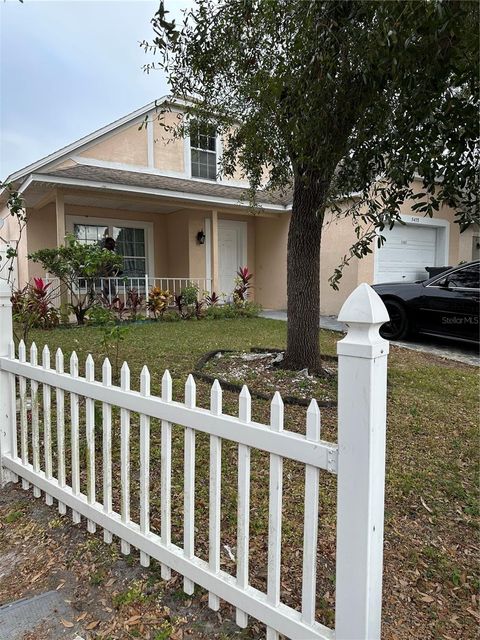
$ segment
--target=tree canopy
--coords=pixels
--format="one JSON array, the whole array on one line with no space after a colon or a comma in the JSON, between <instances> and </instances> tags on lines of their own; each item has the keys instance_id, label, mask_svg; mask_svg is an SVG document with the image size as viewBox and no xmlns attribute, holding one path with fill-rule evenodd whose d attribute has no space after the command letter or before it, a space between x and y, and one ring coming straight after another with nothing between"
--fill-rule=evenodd
<instances>
[{"instance_id":1,"label":"tree canopy","mask_svg":"<svg viewBox=\"0 0 480 640\"><path fill-rule=\"evenodd\" d=\"M310 272L317 257L314 251L303 282L293 258L309 248L294 240L304 233L313 234L319 246L326 206L341 216L351 216L358 238L343 262L371 251L370 243L386 227L400 220L400 207L406 199L414 199L413 211L429 216L444 203L453 206L462 229L480 219L478 195L478 113L479 85L478 62L478 3L457 0L355 1L338 0L289 2L282 0L198 0L179 26L169 19L163 0L153 19L155 39L144 47L159 56L159 65L166 71L173 94L185 99L187 117L176 131L183 136L192 120L214 125L224 140L221 173L232 176L239 164L254 192L261 187L267 168L269 189L294 189L292 219L289 238L289 320L294 286L304 292L309 285L313 291L308 323L318 323L313 308L317 304L318 276ZM423 188L416 194L411 183L419 175ZM342 273L338 270L332 280L334 285Z\"/></svg>"}]
</instances>

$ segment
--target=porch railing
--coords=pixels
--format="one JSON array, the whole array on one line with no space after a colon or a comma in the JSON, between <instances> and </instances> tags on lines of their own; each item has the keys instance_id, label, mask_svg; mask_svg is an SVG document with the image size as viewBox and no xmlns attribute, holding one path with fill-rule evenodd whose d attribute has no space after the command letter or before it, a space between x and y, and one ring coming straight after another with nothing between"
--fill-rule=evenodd
<instances>
[{"instance_id":1,"label":"porch railing","mask_svg":"<svg viewBox=\"0 0 480 640\"><path fill-rule=\"evenodd\" d=\"M80 278L75 293L86 294L90 291L95 295L104 297L110 303L117 297L125 303L130 290L135 289L147 302L149 290L153 287L158 287L164 290L168 290L172 296L172 305L175 299L185 287L193 285L197 287L199 299L207 292L212 292L212 280L208 278L157 276L152 277L145 273L145 276L132 276L89 278ZM44 280L51 285L51 301L56 308L60 308L62 301L68 301L72 294L62 292L59 279L46 274Z\"/></svg>"}]
</instances>

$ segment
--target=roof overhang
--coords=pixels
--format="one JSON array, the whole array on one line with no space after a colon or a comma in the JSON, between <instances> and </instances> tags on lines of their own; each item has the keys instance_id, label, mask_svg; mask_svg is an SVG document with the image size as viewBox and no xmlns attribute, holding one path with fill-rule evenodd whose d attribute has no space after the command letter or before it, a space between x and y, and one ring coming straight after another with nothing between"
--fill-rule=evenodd
<instances>
[{"instance_id":1,"label":"roof overhang","mask_svg":"<svg viewBox=\"0 0 480 640\"><path fill-rule=\"evenodd\" d=\"M81 189L105 193L122 193L144 197L168 199L183 204L209 205L213 207L251 209L251 205L249 202L217 195L210 195L189 193L167 189L122 184L48 175L39 173L30 175L18 189L19 193L25 195L30 189L43 186L53 188L70 188ZM291 205L274 204L258 202L258 208L262 211L273 213L285 213L291 211Z\"/></svg>"}]
</instances>

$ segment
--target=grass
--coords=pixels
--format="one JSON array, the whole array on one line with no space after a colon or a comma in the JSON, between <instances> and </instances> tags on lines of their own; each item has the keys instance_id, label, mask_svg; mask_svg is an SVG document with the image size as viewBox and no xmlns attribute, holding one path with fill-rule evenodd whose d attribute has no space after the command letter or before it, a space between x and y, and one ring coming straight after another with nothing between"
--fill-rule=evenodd
<instances>
[{"instance_id":1,"label":"grass","mask_svg":"<svg viewBox=\"0 0 480 640\"><path fill-rule=\"evenodd\" d=\"M478 377L475 368L442 360L437 357L393 347L389 359L384 597L384 638L470 638L476 633L478 529L478 455L477 451ZM159 394L162 371L168 367L173 379L173 398L183 400L185 381L201 354L214 349L248 350L252 347L285 347L286 327L282 322L258 318L149 324L135 326L121 346L122 356L130 364L132 389L138 389L141 366L148 364L152 379L152 394ZM298 609L301 584L304 469L298 464L285 460L283 520L282 601ZM334 619L335 523L336 484L334 477L321 473L318 561L317 619L332 627ZM251 583L264 591L266 584L268 513L268 455L253 450L251 497ZM68 357L74 348L79 356L81 376L88 353L93 355L99 380L103 357L100 329L85 327L32 333L40 351L46 341L52 352L58 347L63 349L68 371ZM225 440L222 453L222 568L234 575L235 567L223 547L236 548L236 446ZM208 489L209 445L207 436L197 434L196 465L196 555L208 559ZM182 545L183 532L183 429L173 426L172 497L172 542ZM160 530L160 426L152 419L151 462L151 530ZM119 507L119 415L113 411L114 506ZM285 429L305 433L305 408L296 406L285 406ZM138 520L138 441L132 436L132 519ZM336 442L336 409L322 410L322 438ZM338 334L322 330L319 337L323 353L334 354ZM252 418L268 424L269 412L268 402L253 400ZM97 499L101 500L101 470L98 464L101 453L100 414L97 410ZM224 391L224 413L237 414L239 402L235 394ZM209 385L197 381L197 405L209 407ZM136 433L139 416L132 415L132 434ZM137 597L137 593L127 593L124 598Z\"/></svg>"}]
</instances>

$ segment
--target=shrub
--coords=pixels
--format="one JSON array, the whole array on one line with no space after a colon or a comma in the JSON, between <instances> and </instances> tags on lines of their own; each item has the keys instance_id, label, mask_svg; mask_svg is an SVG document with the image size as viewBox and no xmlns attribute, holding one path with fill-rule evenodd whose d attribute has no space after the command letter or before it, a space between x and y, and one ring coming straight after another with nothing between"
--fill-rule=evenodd
<instances>
[{"instance_id":1,"label":"shrub","mask_svg":"<svg viewBox=\"0 0 480 640\"><path fill-rule=\"evenodd\" d=\"M235 280L235 287L233 293L233 300L234 304L240 306L244 305L247 299L248 292L252 287L251 281L253 277L253 273L249 272L249 270L247 266L243 267L240 267L238 271Z\"/></svg>"},{"instance_id":2,"label":"shrub","mask_svg":"<svg viewBox=\"0 0 480 640\"><path fill-rule=\"evenodd\" d=\"M120 362L120 343L124 341L127 335L130 330L129 326L121 325L117 319L116 314L111 305L108 307L98 303L90 308L87 313L87 319L93 324L102 328L102 345L105 356L109 358L113 369L113 379L118 381Z\"/></svg>"},{"instance_id":3,"label":"shrub","mask_svg":"<svg viewBox=\"0 0 480 640\"><path fill-rule=\"evenodd\" d=\"M94 288L94 278L117 272L122 268L123 259L120 255L99 246L82 244L72 235L67 235L65 245L56 248L42 249L28 256L33 261L41 264L44 269L59 279L63 286L68 292L70 297L69 304L76 317L78 324L83 324L88 310L97 303ZM83 279L89 279L85 292L79 291L79 282Z\"/></svg>"},{"instance_id":4,"label":"shrub","mask_svg":"<svg viewBox=\"0 0 480 640\"><path fill-rule=\"evenodd\" d=\"M178 312L172 309L165 312L162 317L162 320L166 322L177 322L181 320L182 319Z\"/></svg>"},{"instance_id":5,"label":"shrub","mask_svg":"<svg viewBox=\"0 0 480 640\"><path fill-rule=\"evenodd\" d=\"M196 284L192 283L188 283L181 291L180 295L182 299L183 304L188 306L193 305L198 301L199 288Z\"/></svg>"},{"instance_id":6,"label":"shrub","mask_svg":"<svg viewBox=\"0 0 480 640\"><path fill-rule=\"evenodd\" d=\"M228 304L208 307L205 311L204 317L208 319L222 319L244 317L257 317L262 308L259 304L245 300L245 303L241 306L233 304Z\"/></svg>"},{"instance_id":7,"label":"shrub","mask_svg":"<svg viewBox=\"0 0 480 640\"><path fill-rule=\"evenodd\" d=\"M87 313L86 317L89 322L94 325L105 326L103 325L111 324L115 322L115 314L111 308L100 304L97 304L89 309Z\"/></svg>"},{"instance_id":8,"label":"shrub","mask_svg":"<svg viewBox=\"0 0 480 640\"><path fill-rule=\"evenodd\" d=\"M127 291L127 300L126 305L130 314L130 320L136 320L143 305L144 301L144 297L139 293L137 289L132 288Z\"/></svg>"},{"instance_id":9,"label":"shrub","mask_svg":"<svg viewBox=\"0 0 480 640\"><path fill-rule=\"evenodd\" d=\"M216 306L221 301L221 297L216 294L216 292L212 292L211 294L205 296L205 301L208 307L209 306Z\"/></svg>"},{"instance_id":10,"label":"shrub","mask_svg":"<svg viewBox=\"0 0 480 640\"><path fill-rule=\"evenodd\" d=\"M172 296L168 290L164 290L159 287L152 287L149 292L149 295L147 303L147 308L153 315L155 319L162 317L167 309L170 302L172 298Z\"/></svg>"},{"instance_id":11,"label":"shrub","mask_svg":"<svg viewBox=\"0 0 480 640\"><path fill-rule=\"evenodd\" d=\"M55 327L59 324L59 311L52 305L53 292L51 288L51 283L47 283L41 278L34 278L33 284L29 283L24 288L13 293L11 298L13 318L16 323L22 327L22 338L26 343L29 331L33 328L40 328L47 329Z\"/></svg>"},{"instance_id":12,"label":"shrub","mask_svg":"<svg viewBox=\"0 0 480 640\"><path fill-rule=\"evenodd\" d=\"M184 319L188 319L195 316L198 320L201 316L202 309L204 305L204 301L199 299L199 287L193 283L188 283L181 291L179 295L175 296L175 304L181 317Z\"/></svg>"}]
</instances>

